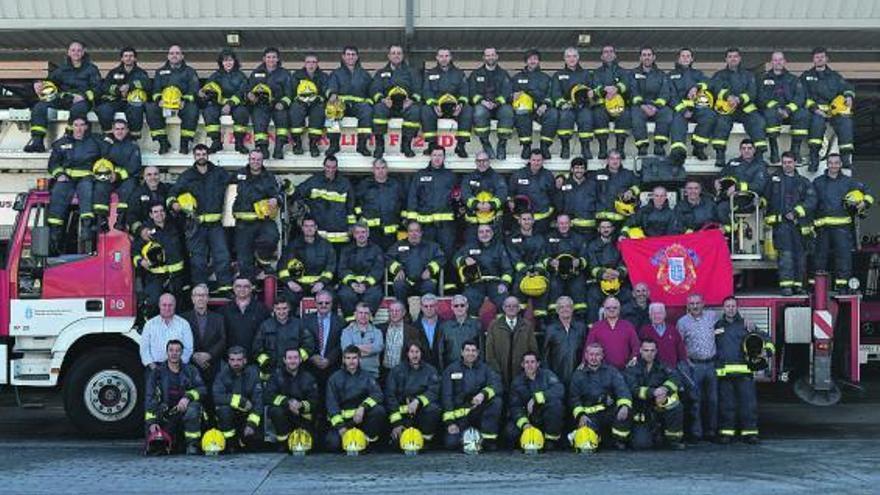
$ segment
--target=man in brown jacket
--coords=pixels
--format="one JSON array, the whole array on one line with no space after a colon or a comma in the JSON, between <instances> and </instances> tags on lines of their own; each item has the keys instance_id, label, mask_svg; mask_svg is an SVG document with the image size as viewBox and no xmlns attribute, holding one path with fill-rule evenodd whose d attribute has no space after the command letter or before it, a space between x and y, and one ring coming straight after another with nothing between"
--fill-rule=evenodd
<instances>
[{"instance_id":1,"label":"man in brown jacket","mask_svg":"<svg viewBox=\"0 0 880 495\"><path fill-rule=\"evenodd\" d=\"M522 355L527 352L537 352L538 348L533 323L524 319L520 314L520 302L515 296L509 296L503 302L503 314L493 321L488 330L486 340L486 360L489 366L501 375L505 388L509 386L511 381L518 371Z\"/></svg>"}]
</instances>

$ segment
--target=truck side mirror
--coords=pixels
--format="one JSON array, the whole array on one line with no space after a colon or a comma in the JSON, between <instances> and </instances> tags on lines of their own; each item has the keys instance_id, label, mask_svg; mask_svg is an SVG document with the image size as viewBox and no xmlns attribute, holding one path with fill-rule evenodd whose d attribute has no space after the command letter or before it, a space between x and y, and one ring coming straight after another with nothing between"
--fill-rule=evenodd
<instances>
[{"instance_id":1,"label":"truck side mirror","mask_svg":"<svg viewBox=\"0 0 880 495\"><path fill-rule=\"evenodd\" d=\"M46 226L38 226L31 229L31 252L33 257L38 258L45 258L49 257L50 237L50 227Z\"/></svg>"}]
</instances>

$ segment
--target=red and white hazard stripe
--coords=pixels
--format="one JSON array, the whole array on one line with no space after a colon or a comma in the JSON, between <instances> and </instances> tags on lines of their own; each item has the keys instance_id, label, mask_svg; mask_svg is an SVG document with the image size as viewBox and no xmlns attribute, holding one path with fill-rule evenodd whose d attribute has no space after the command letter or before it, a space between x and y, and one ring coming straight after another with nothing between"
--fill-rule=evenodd
<instances>
[{"instance_id":1,"label":"red and white hazard stripe","mask_svg":"<svg viewBox=\"0 0 880 495\"><path fill-rule=\"evenodd\" d=\"M826 310L815 310L812 317L813 329L813 335L815 339L827 339L829 340L833 338L833 333L832 316L830 312Z\"/></svg>"}]
</instances>

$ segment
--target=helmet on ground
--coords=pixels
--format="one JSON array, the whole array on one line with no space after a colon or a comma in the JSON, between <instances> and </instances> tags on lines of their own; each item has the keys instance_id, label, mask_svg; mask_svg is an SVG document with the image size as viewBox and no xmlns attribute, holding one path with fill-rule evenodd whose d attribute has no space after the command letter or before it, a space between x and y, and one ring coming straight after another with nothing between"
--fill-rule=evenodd
<instances>
[{"instance_id":1,"label":"helmet on ground","mask_svg":"<svg viewBox=\"0 0 880 495\"><path fill-rule=\"evenodd\" d=\"M623 96L618 93L614 96L610 98L605 99L604 104L605 108L607 112L612 118L616 118L623 114L625 110L625 102Z\"/></svg>"},{"instance_id":2,"label":"helmet on ground","mask_svg":"<svg viewBox=\"0 0 880 495\"><path fill-rule=\"evenodd\" d=\"M191 214L197 210L198 203L195 197L192 193L186 192L181 194L177 196L177 201L183 211L189 214Z\"/></svg>"},{"instance_id":3,"label":"helmet on ground","mask_svg":"<svg viewBox=\"0 0 880 495\"><path fill-rule=\"evenodd\" d=\"M844 206L852 217L861 213L858 208L858 204L865 202L865 196L863 192L859 190L855 189L846 193L843 199Z\"/></svg>"},{"instance_id":4,"label":"helmet on ground","mask_svg":"<svg viewBox=\"0 0 880 495\"><path fill-rule=\"evenodd\" d=\"M633 239L645 239L646 235L643 229L639 227L632 227L627 229L626 233L628 238Z\"/></svg>"},{"instance_id":5,"label":"helmet on ground","mask_svg":"<svg viewBox=\"0 0 880 495\"><path fill-rule=\"evenodd\" d=\"M619 194L614 202L614 206L615 212L622 216L626 217L630 216L635 213L636 208L637 198L633 197L629 199L624 199L623 194Z\"/></svg>"},{"instance_id":6,"label":"helmet on ground","mask_svg":"<svg viewBox=\"0 0 880 495\"><path fill-rule=\"evenodd\" d=\"M92 173L96 181L107 182L111 180L115 168L113 162L106 158L100 158L95 161L92 167Z\"/></svg>"},{"instance_id":7,"label":"helmet on ground","mask_svg":"<svg viewBox=\"0 0 880 495\"><path fill-rule=\"evenodd\" d=\"M487 211L476 211L476 217L480 223L488 223L495 219L494 203L492 203L496 198L490 191L480 191L475 197L476 202L484 202L493 204L493 208Z\"/></svg>"},{"instance_id":8,"label":"helmet on ground","mask_svg":"<svg viewBox=\"0 0 880 495\"><path fill-rule=\"evenodd\" d=\"M201 90L205 95L204 100L207 102L212 102L221 103L222 97L222 88L218 82L214 81L210 81L203 86Z\"/></svg>"},{"instance_id":9,"label":"helmet on ground","mask_svg":"<svg viewBox=\"0 0 880 495\"><path fill-rule=\"evenodd\" d=\"M462 445L464 453L469 454L478 454L482 448L482 434L475 428L472 427L465 430L462 435Z\"/></svg>"},{"instance_id":10,"label":"helmet on ground","mask_svg":"<svg viewBox=\"0 0 880 495\"><path fill-rule=\"evenodd\" d=\"M589 93L590 89L587 85L581 84L576 84L571 88L570 93L570 102L574 105L579 107L583 107L588 105L589 101Z\"/></svg>"},{"instance_id":11,"label":"helmet on ground","mask_svg":"<svg viewBox=\"0 0 880 495\"><path fill-rule=\"evenodd\" d=\"M523 295L530 297L539 297L543 295L547 292L549 285L548 279L543 275L536 273L529 273L524 276L520 282L520 290Z\"/></svg>"},{"instance_id":12,"label":"helmet on ground","mask_svg":"<svg viewBox=\"0 0 880 495\"><path fill-rule=\"evenodd\" d=\"M272 204L269 199L263 199L254 203L254 210L256 214L259 219L275 219L278 214L278 207Z\"/></svg>"},{"instance_id":13,"label":"helmet on ground","mask_svg":"<svg viewBox=\"0 0 880 495\"><path fill-rule=\"evenodd\" d=\"M400 86L393 86L388 90L387 95L392 101L392 109L397 111L401 110L405 101L408 97L408 93L406 89Z\"/></svg>"},{"instance_id":14,"label":"helmet on ground","mask_svg":"<svg viewBox=\"0 0 880 495\"><path fill-rule=\"evenodd\" d=\"M714 105L715 99L712 93L708 89L700 88L697 92L694 98L695 107L702 108L712 108Z\"/></svg>"},{"instance_id":15,"label":"helmet on ground","mask_svg":"<svg viewBox=\"0 0 880 495\"><path fill-rule=\"evenodd\" d=\"M579 269L574 266L575 257L571 254L564 253L557 255L555 259L558 261L558 266L556 269L557 274L563 279L568 279L579 274Z\"/></svg>"},{"instance_id":16,"label":"helmet on ground","mask_svg":"<svg viewBox=\"0 0 880 495\"><path fill-rule=\"evenodd\" d=\"M288 438L288 447L289 451L295 454L303 454L311 450L313 446L313 439L310 433L306 430L298 427L291 432Z\"/></svg>"},{"instance_id":17,"label":"helmet on ground","mask_svg":"<svg viewBox=\"0 0 880 495\"><path fill-rule=\"evenodd\" d=\"M424 437L419 429L412 427L408 427L402 431L399 441L399 444L402 451L408 455L414 455L424 448Z\"/></svg>"},{"instance_id":18,"label":"helmet on ground","mask_svg":"<svg viewBox=\"0 0 880 495\"><path fill-rule=\"evenodd\" d=\"M520 91L517 97L513 101L512 105L514 110L516 114L530 114L534 109L535 105L534 100L531 95L524 91Z\"/></svg>"},{"instance_id":19,"label":"helmet on ground","mask_svg":"<svg viewBox=\"0 0 880 495\"><path fill-rule=\"evenodd\" d=\"M272 103L273 99L273 95L272 90L270 86L264 83L258 83L251 89L251 93L253 93L257 100L257 104L268 105Z\"/></svg>"},{"instance_id":20,"label":"helmet on ground","mask_svg":"<svg viewBox=\"0 0 880 495\"><path fill-rule=\"evenodd\" d=\"M367 438L364 432L358 428L351 428L346 431L342 437L342 449L349 455L357 455L367 447Z\"/></svg>"},{"instance_id":21,"label":"helmet on ground","mask_svg":"<svg viewBox=\"0 0 880 495\"><path fill-rule=\"evenodd\" d=\"M337 98L337 102L328 102L325 107L325 116L328 120L337 121L343 118L345 113L345 103Z\"/></svg>"},{"instance_id":22,"label":"helmet on ground","mask_svg":"<svg viewBox=\"0 0 880 495\"><path fill-rule=\"evenodd\" d=\"M531 426L527 426L522 432L520 436L520 446L526 454L535 454L544 448L544 435L538 428Z\"/></svg>"},{"instance_id":23,"label":"helmet on ground","mask_svg":"<svg viewBox=\"0 0 880 495\"><path fill-rule=\"evenodd\" d=\"M464 284L476 283L480 281L482 277L481 271L478 263L471 265L463 264L459 267L458 272L460 280Z\"/></svg>"},{"instance_id":24,"label":"helmet on ground","mask_svg":"<svg viewBox=\"0 0 880 495\"><path fill-rule=\"evenodd\" d=\"M576 451L580 453L591 453L596 451L600 443L601 439L595 430L588 426L583 426L576 429L572 438L572 444Z\"/></svg>"},{"instance_id":25,"label":"helmet on ground","mask_svg":"<svg viewBox=\"0 0 880 495\"><path fill-rule=\"evenodd\" d=\"M164 88L161 92L161 108L168 110L179 110L182 105L182 99L183 95L180 88L172 85Z\"/></svg>"},{"instance_id":26,"label":"helmet on ground","mask_svg":"<svg viewBox=\"0 0 880 495\"><path fill-rule=\"evenodd\" d=\"M311 79L303 79L299 81L295 90L296 98L300 101L306 103L310 103L314 101L319 97L317 85Z\"/></svg>"},{"instance_id":27,"label":"helmet on ground","mask_svg":"<svg viewBox=\"0 0 880 495\"><path fill-rule=\"evenodd\" d=\"M137 88L133 88L128 91L126 96L126 100L129 105L134 106L141 106L145 104L148 99L148 95L145 89Z\"/></svg>"},{"instance_id":28,"label":"helmet on ground","mask_svg":"<svg viewBox=\"0 0 880 495\"><path fill-rule=\"evenodd\" d=\"M49 80L43 80L42 83L42 88L38 95L40 101L49 102L53 101L59 96L60 92L58 86L53 82Z\"/></svg>"},{"instance_id":29,"label":"helmet on ground","mask_svg":"<svg viewBox=\"0 0 880 495\"><path fill-rule=\"evenodd\" d=\"M172 436L167 431L160 427L155 431L151 431L149 432L145 441L145 453L148 455L167 455L172 452L173 442Z\"/></svg>"},{"instance_id":30,"label":"helmet on ground","mask_svg":"<svg viewBox=\"0 0 880 495\"><path fill-rule=\"evenodd\" d=\"M207 431L202 435L201 444L202 451L207 455L217 455L225 449L226 445L226 440L221 431L215 427Z\"/></svg>"},{"instance_id":31,"label":"helmet on ground","mask_svg":"<svg viewBox=\"0 0 880 495\"><path fill-rule=\"evenodd\" d=\"M832 117L839 116L848 116L852 115L852 107L846 104L846 97L843 95L837 95L830 103L830 114Z\"/></svg>"},{"instance_id":32,"label":"helmet on ground","mask_svg":"<svg viewBox=\"0 0 880 495\"><path fill-rule=\"evenodd\" d=\"M603 278L600 282L600 289L603 295L609 296L613 296L618 294L621 288L621 282L619 278L615 277L616 278L606 279Z\"/></svg>"},{"instance_id":33,"label":"helmet on ground","mask_svg":"<svg viewBox=\"0 0 880 495\"><path fill-rule=\"evenodd\" d=\"M735 106L730 103L726 98L719 98L715 100L714 108L717 113L721 115L731 115L735 110Z\"/></svg>"},{"instance_id":34,"label":"helmet on ground","mask_svg":"<svg viewBox=\"0 0 880 495\"><path fill-rule=\"evenodd\" d=\"M165 265L166 257L163 246L158 241L150 240L143 245L141 249L141 256L148 261L153 267Z\"/></svg>"},{"instance_id":35,"label":"helmet on ground","mask_svg":"<svg viewBox=\"0 0 880 495\"><path fill-rule=\"evenodd\" d=\"M441 114L442 118L451 118L454 116L454 112L455 108L458 104L458 100L453 94L446 93L441 95L437 101L437 105L441 108Z\"/></svg>"}]
</instances>

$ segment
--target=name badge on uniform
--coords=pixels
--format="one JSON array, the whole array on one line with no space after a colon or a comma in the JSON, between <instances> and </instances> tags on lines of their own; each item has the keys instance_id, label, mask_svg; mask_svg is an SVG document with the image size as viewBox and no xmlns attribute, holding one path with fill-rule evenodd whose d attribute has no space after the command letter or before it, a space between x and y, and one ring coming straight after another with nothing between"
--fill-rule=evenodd
<instances>
[{"instance_id":1,"label":"name badge on uniform","mask_svg":"<svg viewBox=\"0 0 880 495\"><path fill-rule=\"evenodd\" d=\"M819 79L814 76L806 76L805 80L806 79L808 81L816 81Z\"/></svg>"},{"instance_id":2,"label":"name badge on uniform","mask_svg":"<svg viewBox=\"0 0 880 495\"><path fill-rule=\"evenodd\" d=\"M390 78L392 74L391 72L382 72L380 75L380 77L385 78Z\"/></svg>"},{"instance_id":3,"label":"name badge on uniform","mask_svg":"<svg viewBox=\"0 0 880 495\"><path fill-rule=\"evenodd\" d=\"M637 79L646 79L646 75L638 73L637 73L633 76Z\"/></svg>"},{"instance_id":4,"label":"name badge on uniform","mask_svg":"<svg viewBox=\"0 0 880 495\"><path fill-rule=\"evenodd\" d=\"M404 246L398 246L398 252L407 252L411 249L410 248L409 246L402 245Z\"/></svg>"},{"instance_id":5,"label":"name badge on uniform","mask_svg":"<svg viewBox=\"0 0 880 495\"><path fill-rule=\"evenodd\" d=\"M480 185L480 181L472 180L470 180L469 183L470 186L475 187L479 187Z\"/></svg>"},{"instance_id":6,"label":"name badge on uniform","mask_svg":"<svg viewBox=\"0 0 880 495\"><path fill-rule=\"evenodd\" d=\"M681 74L673 74L668 77L671 79L680 79L682 77Z\"/></svg>"},{"instance_id":7,"label":"name badge on uniform","mask_svg":"<svg viewBox=\"0 0 880 495\"><path fill-rule=\"evenodd\" d=\"M519 79L516 81L520 84L528 84L529 80L527 79Z\"/></svg>"},{"instance_id":8,"label":"name badge on uniform","mask_svg":"<svg viewBox=\"0 0 880 495\"><path fill-rule=\"evenodd\" d=\"M440 79L440 75L438 74L432 74L428 76L428 79L433 81L434 80L438 80Z\"/></svg>"},{"instance_id":9,"label":"name badge on uniform","mask_svg":"<svg viewBox=\"0 0 880 495\"><path fill-rule=\"evenodd\" d=\"M767 86L774 85L775 85L775 81L772 79L765 79L763 82L763 84Z\"/></svg>"},{"instance_id":10,"label":"name badge on uniform","mask_svg":"<svg viewBox=\"0 0 880 495\"><path fill-rule=\"evenodd\" d=\"M773 176L772 179L773 182L781 182L781 178L778 176Z\"/></svg>"},{"instance_id":11,"label":"name badge on uniform","mask_svg":"<svg viewBox=\"0 0 880 495\"><path fill-rule=\"evenodd\" d=\"M469 255L480 255L482 251L480 250L482 249L470 249L469 251Z\"/></svg>"},{"instance_id":12,"label":"name badge on uniform","mask_svg":"<svg viewBox=\"0 0 880 495\"><path fill-rule=\"evenodd\" d=\"M67 143L68 144L64 144L60 145L60 149L66 150L71 149L73 148L73 144Z\"/></svg>"},{"instance_id":13,"label":"name badge on uniform","mask_svg":"<svg viewBox=\"0 0 880 495\"><path fill-rule=\"evenodd\" d=\"M530 184L530 180L528 179L518 179L517 183L520 185L528 185Z\"/></svg>"},{"instance_id":14,"label":"name badge on uniform","mask_svg":"<svg viewBox=\"0 0 880 495\"><path fill-rule=\"evenodd\" d=\"M515 237L511 239L511 243L515 244L522 243L523 241L523 239L519 237Z\"/></svg>"},{"instance_id":15,"label":"name badge on uniform","mask_svg":"<svg viewBox=\"0 0 880 495\"><path fill-rule=\"evenodd\" d=\"M450 377L453 380L459 380L463 378L463 373L459 372L455 372L451 374Z\"/></svg>"},{"instance_id":16,"label":"name badge on uniform","mask_svg":"<svg viewBox=\"0 0 880 495\"><path fill-rule=\"evenodd\" d=\"M433 177L431 176L421 176L420 178L420 182L432 182Z\"/></svg>"},{"instance_id":17,"label":"name badge on uniform","mask_svg":"<svg viewBox=\"0 0 880 495\"><path fill-rule=\"evenodd\" d=\"M600 174L596 176L596 180L598 180L607 181L609 177L605 174Z\"/></svg>"},{"instance_id":18,"label":"name badge on uniform","mask_svg":"<svg viewBox=\"0 0 880 495\"><path fill-rule=\"evenodd\" d=\"M120 73L116 73L115 75L114 73L114 79L117 80L121 80L125 79L125 74Z\"/></svg>"},{"instance_id":19,"label":"name badge on uniform","mask_svg":"<svg viewBox=\"0 0 880 495\"><path fill-rule=\"evenodd\" d=\"M558 238L554 238L552 237L547 239L549 243L559 243L560 241L560 239Z\"/></svg>"},{"instance_id":20,"label":"name badge on uniform","mask_svg":"<svg viewBox=\"0 0 880 495\"><path fill-rule=\"evenodd\" d=\"M140 199L142 202L146 202L150 200L150 196L146 195L142 195L141 194Z\"/></svg>"},{"instance_id":21,"label":"name badge on uniform","mask_svg":"<svg viewBox=\"0 0 880 495\"><path fill-rule=\"evenodd\" d=\"M159 75L167 75L171 74L171 70L165 69L159 71Z\"/></svg>"},{"instance_id":22,"label":"name badge on uniform","mask_svg":"<svg viewBox=\"0 0 880 495\"><path fill-rule=\"evenodd\" d=\"M720 335L724 333L725 332L724 328L717 328L719 329L715 329L714 332L715 335Z\"/></svg>"},{"instance_id":23,"label":"name badge on uniform","mask_svg":"<svg viewBox=\"0 0 880 495\"><path fill-rule=\"evenodd\" d=\"M245 174L238 174L237 177L238 180L245 180L247 179L247 175Z\"/></svg>"},{"instance_id":24,"label":"name badge on uniform","mask_svg":"<svg viewBox=\"0 0 880 495\"><path fill-rule=\"evenodd\" d=\"M253 77L258 78L265 78L266 76L266 74L264 73L255 73L253 76Z\"/></svg>"},{"instance_id":25,"label":"name badge on uniform","mask_svg":"<svg viewBox=\"0 0 880 495\"><path fill-rule=\"evenodd\" d=\"M483 76L478 76L474 79L478 82L483 82L485 81L485 77Z\"/></svg>"},{"instance_id":26,"label":"name badge on uniform","mask_svg":"<svg viewBox=\"0 0 880 495\"><path fill-rule=\"evenodd\" d=\"M569 75L565 74L561 74L558 76L558 80L567 80L571 77Z\"/></svg>"},{"instance_id":27,"label":"name badge on uniform","mask_svg":"<svg viewBox=\"0 0 880 495\"><path fill-rule=\"evenodd\" d=\"M568 191L573 189L573 186L570 184L564 184L561 188L562 191Z\"/></svg>"},{"instance_id":28,"label":"name badge on uniform","mask_svg":"<svg viewBox=\"0 0 880 495\"><path fill-rule=\"evenodd\" d=\"M737 160L732 160L730 163L731 166L739 166L741 165L741 161Z\"/></svg>"}]
</instances>

